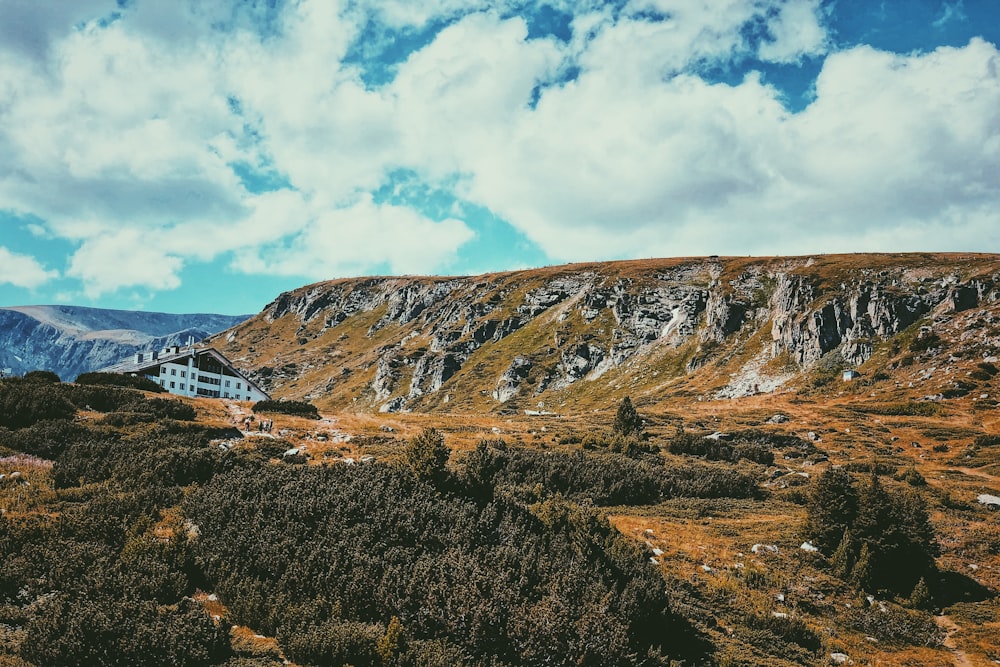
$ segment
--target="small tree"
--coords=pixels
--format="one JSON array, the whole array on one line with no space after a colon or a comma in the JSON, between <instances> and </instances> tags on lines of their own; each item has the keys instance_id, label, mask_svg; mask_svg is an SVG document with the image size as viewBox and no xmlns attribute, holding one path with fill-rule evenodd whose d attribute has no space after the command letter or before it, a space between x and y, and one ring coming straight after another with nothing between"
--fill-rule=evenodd
<instances>
[{"instance_id":1,"label":"small tree","mask_svg":"<svg viewBox=\"0 0 1000 667\"><path fill-rule=\"evenodd\" d=\"M867 590L870 586L873 574L873 570L872 555L868 544L866 542L862 547L856 563L852 569L850 576L850 583L856 588L860 590Z\"/></svg>"},{"instance_id":2,"label":"small tree","mask_svg":"<svg viewBox=\"0 0 1000 667\"><path fill-rule=\"evenodd\" d=\"M621 402L618 407L615 419L613 423L612 429L615 434L626 436L638 436L642 430L642 420L633 405L629 397L627 395Z\"/></svg>"},{"instance_id":3,"label":"small tree","mask_svg":"<svg viewBox=\"0 0 1000 667\"><path fill-rule=\"evenodd\" d=\"M915 586L909 598L909 604L914 608L928 611L933 608L933 599L927 584L925 578L921 577Z\"/></svg>"},{"instance_id":4,"label":"small tree","mask_svg":"<svg viewBox=\"0 0 1000 667\"><path fill-rule=\"evenodd\" d=\"M425 480L432 481L441 477L445 471L445 466L450 455L450 451L444 442L444 436L434 428L425 428L421 433L410 440L406 448L404 455L405 462L417 477Z\"/></svg>"},{"instance_id":5,"label":"small tree","mask_svg":"<svg viewBox=\"0 0 1000 667\"><path fill-rule=\"evenodd\" d=\"M402 626L397 616L392 616L385 633L376 642L376 651L383 667L392 667L398 664L398 657L401 651L402 639Z\"/></svg>"},{"instance_id":6,"label":"small tree","mask_svg":"<svg viewBox=\"0 0 1000 667\"><path fill-rule=\"evenodd\" d=\"M829 554L841 543L847 527L853 523L858 513L858 494L853 484L850 474L841 468L828 468L817 479L808 507L807 530L814 544L825 554Z\"/></svg>"},{"instance_id":7,"label":"small tree","mask_svg":"<svg viewBox=\"0 0 1000 667\"><path fill-rule=\"evenodd\" d=\"M854 547L850 530L849 529L844 532L840 543L832 555L830 559L831 570L834 575L842 579L846 579L852 570L854 563Z\"/></svg>"}]
</instances>

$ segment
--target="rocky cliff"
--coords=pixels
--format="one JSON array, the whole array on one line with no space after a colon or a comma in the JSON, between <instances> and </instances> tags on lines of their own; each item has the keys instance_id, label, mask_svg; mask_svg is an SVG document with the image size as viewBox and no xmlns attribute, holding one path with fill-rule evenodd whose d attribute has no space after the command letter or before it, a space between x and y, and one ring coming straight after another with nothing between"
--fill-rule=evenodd
<instances>
[{"instance_id":1,"label":"rocky cliff","mask_svg":"<svg viewBox=\"0 0 1000 667\"><path fill-rule=\"evenodd\" d=\"M10 368L15 375L34 370L53 370L64 380L72 380L80 374L107 366L128 357L138 351L158 349L166 346L186 344L192 338L197 341L246 320L248 316L230 316L207 314L173 314L101 309L67 306L26 306L20 307L0 308L0 368Z\"/></svg>"},{"instance_id":2,"label":"rocky cliff","mask_svg":"<svg viewBox=\"0 0 1000 667\"><path fill-rule=\"evenodd\" d=\"M708 400L795 388L823 373L830 376L845 369L906 365L907 344L918 337L946 332L963 312L986 328L976 340L974 357L990 358L1000 352L1000 342L991 328L1000 297L1000 256L907 254L823 256L794 258L699 258L587 264L460 278L363 278L319 283L280 295L262 313L219 337L214 343L243 366L257 368L257 378L276 395L313 400L323 406L381 411L579 409L628 394L649 400L664 400L681 392Z\"/></svg>"}]
</instances>

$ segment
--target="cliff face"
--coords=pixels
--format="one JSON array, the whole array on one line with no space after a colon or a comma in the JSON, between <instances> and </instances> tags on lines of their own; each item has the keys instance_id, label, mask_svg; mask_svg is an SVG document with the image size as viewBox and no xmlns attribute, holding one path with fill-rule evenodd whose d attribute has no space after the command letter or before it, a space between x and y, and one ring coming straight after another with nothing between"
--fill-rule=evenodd
<instances>
[{"instance_id":1,"label":"cliff face","mask_svg":"<svg viewBox=\"0 0 1000 667\"><path fill-rule=\"evenodd\" d=\"M196 341L246 320L248 316L227 316L207 314L181 315L62 306L29 306L0 309L0 368L10 368L16 374L37 370L53 370L64 380L72 380L82 373L99 369L124 359L139 351L153 350L172 345L185 345L191 337Z\"/></svg>"},{"instance_id":2,"label":"cliff face","mask_svg":"<svg viewBox=\"0 0 1000 667\"><path fill-rule=\"evenodd\" d=\"M921 326L939 326L962 311L993 312L1000 296L1000 257L989 255L868 255L762 259L720 258L587 264L463 278L368 278L320 283L281 295L259 315L227 333L216 345L247 367L259 368L257 379L276 394L312 400L324 406L390 411L448 409L492 410L584 406L627 392L659 401L678 391L714 398L777 390L821 365L828 370L862 367L898 336L912 334ZM998 353L984 342L982 357Z\"/></svg>"}]
</instances>

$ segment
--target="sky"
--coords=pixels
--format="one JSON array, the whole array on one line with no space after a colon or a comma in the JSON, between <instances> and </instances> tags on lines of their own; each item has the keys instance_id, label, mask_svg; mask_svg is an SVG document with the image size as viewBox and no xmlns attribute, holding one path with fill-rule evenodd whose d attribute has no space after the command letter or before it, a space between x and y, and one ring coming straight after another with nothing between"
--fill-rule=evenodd
<instances>
[{"instance_id":1,"label":"sky","mask_svg":"<svg viewBox=\"0 0 1000 667\"><path fill-rule=\"evenodd\" d=\"M707 255L768 255L892 251L1000 251L1000 3L993 0L237 0L0 0L0 305L56 304L179 312L254 313L288 288L339 277L392 274L466 275L580 261Z\"/></svg>"}]
</instances>

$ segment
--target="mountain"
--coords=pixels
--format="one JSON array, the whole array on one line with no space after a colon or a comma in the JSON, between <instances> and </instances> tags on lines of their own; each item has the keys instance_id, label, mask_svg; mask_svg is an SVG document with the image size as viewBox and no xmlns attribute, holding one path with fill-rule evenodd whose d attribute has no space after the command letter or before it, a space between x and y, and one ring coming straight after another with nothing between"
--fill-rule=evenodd
<instances>
[{"instance_id":1,"label":"mountain","mask_svg":"<svg viewBox=\"0 0 1000 667\"><path fill-rule=\"evenodd\" d=\"M860 370L859 383L883 382L885 388L947 399L972 395L981 376L1000 353L1000 255L933 253L760 258L710 257L579 264L468 277L376 277L325 281L282 294L258 315L210 340L241 367L256 369L255 378L275 396L311 400L322 408L379 411L507 412L529 410L572 412L605 407L627 395L644 405L677 399L708 401L775 392L828 390L840 386L842 370Z\"/></svg>"},{"instance_id":2,"label":"mountain","mask_svg":"<svg viewBox=\"0 0 1000 667\"><path fill-rule=\"evenodd\" d=\"M10 368L16 375L33 370L53 370L64 380L72 380L80 374L107 366L140 351L185 344L192 338L197 341L242 322L250 316L232 316L209 314L173 314L63 306L42 306L0 307L0 368Z\"/></svg>"}]
</instances>

